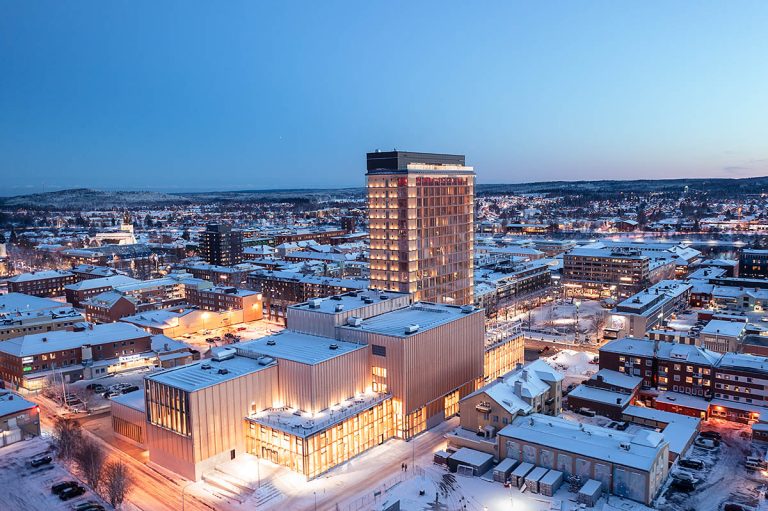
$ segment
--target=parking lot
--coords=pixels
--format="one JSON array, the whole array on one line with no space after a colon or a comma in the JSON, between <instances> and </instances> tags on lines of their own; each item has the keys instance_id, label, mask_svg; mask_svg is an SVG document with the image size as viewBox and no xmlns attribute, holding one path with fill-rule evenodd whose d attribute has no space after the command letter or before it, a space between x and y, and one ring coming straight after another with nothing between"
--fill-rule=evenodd
<instances>
[{"instance_id":1,"label":"parking lot","mask_svg":"<svg viewBox=\"0 0 768 511\"><path fill-rule=\"evenodd\" d=\"M671 475L662 491L660 507L672 511L721 511L724 504L730 502L742 504L756 509L764 502L768 479L764 474L768 473L761 470L747 470L744 459L748 456L756 456L763 460L766 448L757 445L753 445L749 436L749 426L714 419L709 421L702 429L719 432L722 438L720 445L715 448L706 448L694 445L684 458L701 460L704 464L704 469L683 468L676 463L671 470ZM688 491L673 483L677 479L693 479L695 489Z\"/></svg>"},{"instance_id":2,"label":"parking lot","mask_svg":"<svg viewBox=\"0 0 768 511\"><path fill-rule=\"evenodd\" d=\"M57 460L37 468L32 468L29 463L31 459L45 453L53 456L48 441L39 437L2 448L0 460L0 509L5 510L45 511L71 510L74 506L90 501L96 501L107 509L113 509L89 489L83 495L64 502L51 492L51 486L60 482L73 480L78 481Z\"/></svg>"},{"instance_id":3,"label":"parking lot","mask_svg":"<svg viewBox=\"0 0 768 511\"><path fill-rule=\"evenodd\" d=\"M210 330L205 330L191 334L187 334L175 338L198 350L204 356L207 351L212 347L219 346L227 344L232 341L227 340L226 334L230 333L240 337L240 342L256 339L275 333L283 329L282 326L263 320L239 324L227 327ZM213 339L218 337L221 341L211 342L207 342L206 339Z\"/></svg>"}]
</instances>

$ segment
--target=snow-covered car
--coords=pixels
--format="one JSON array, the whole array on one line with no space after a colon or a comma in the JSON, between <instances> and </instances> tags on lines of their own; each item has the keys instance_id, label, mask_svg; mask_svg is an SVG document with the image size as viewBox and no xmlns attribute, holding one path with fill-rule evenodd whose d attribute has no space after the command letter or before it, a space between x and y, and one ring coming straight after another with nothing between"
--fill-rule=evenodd
<instances>
[{"instance_id":1,"label":"snow-covered car","mask_svg":"<svg viewBox=\"0 0 768 511\"><path fill-rule=\"evenodd\" d=\"M713 449L715 448L720 444L716 442L716 440L707 438L697 437L694 441L694 445L706 449Z\"/></svg>"}]
</instances>

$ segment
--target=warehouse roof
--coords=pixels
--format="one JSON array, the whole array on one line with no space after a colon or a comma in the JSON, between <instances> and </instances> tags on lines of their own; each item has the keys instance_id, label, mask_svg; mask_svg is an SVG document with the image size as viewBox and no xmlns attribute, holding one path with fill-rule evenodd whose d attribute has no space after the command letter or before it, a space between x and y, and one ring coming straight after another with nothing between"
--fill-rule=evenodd
<instances>
[{"instance_id":1,"label":"warehouse roof","mask_svg":"<svg viewBox=\"0 0 768 511\"><path fill-rule=\"evenodd\" d=\"M539 414L534 414L518 418L498 432L499 436L522 440L532 443L552 447L559 450L643 470L650 470L660 451L667 445L662 434L647 430L642 430L634 434L623 433L615 430Z\"/></svg>"}]
</instances>

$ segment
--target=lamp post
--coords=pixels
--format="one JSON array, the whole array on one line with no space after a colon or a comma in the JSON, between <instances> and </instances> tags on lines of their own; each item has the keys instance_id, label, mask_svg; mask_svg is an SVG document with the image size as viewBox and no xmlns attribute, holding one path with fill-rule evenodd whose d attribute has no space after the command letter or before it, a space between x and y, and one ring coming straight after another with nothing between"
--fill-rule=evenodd
<instances>
[{"instance_id":1,"label":"lamp post","mask_svg":"<svg viewBox=\"0 0 768 511\"><path fill-rule=\"evenodd\" d=\"M575 343L578 344L579 334L579 308L581 304L581 301L577 299L574 302L576 308L575 325Z\"/></svg>"}]
</instances>

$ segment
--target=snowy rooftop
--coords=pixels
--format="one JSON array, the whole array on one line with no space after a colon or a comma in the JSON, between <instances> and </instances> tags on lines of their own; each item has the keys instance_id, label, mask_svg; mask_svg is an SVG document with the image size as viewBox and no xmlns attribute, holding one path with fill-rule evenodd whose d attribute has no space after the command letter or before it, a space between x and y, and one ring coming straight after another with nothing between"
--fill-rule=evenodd
<instances>
[{"instance_id":1,"label":"snowy rooftop","mask_svg":"<svg viewBox=\"0 0 768 511\"><path fill-rule=\"evenodd\" d=\"M699 418L689 416L645 407L630 405L624 410L624 414L635 417L667 424L663 430L664 439L669 442L670 451L677 454L682 454L691 441L698 433L701 421Z\"/></svg>"},{"instance_id":2,"label":"snowy rooftop","mask_svg":"<svg viewBox=\"0 0 768 511\"><path fill-rule=\"evenodd\" d=\"M319 298L306 302L297 304L290 306L291 309L306 310L329 314L339 314L338 307L341 307L343 313L367 307L377 302L410 296L407 293L385 292L370 290L367 291L346 293L324 298ZM346 287L354 287L353 283L349 285L342 283L342 279L324 279L334 281ZM357 285L362 285L363 282L367 288L368 281L361 281L357 280Z\"/></svg>"},{"instance_id":3,"label":"snowy rooftop","mask_svg":"<svg viewBox=\"0 0 768 511\"><path fill-rule=\"evenodd\" d=\"M706 365L713 365L720 359L721 355L708 349L697 346L671 342L659 342L657 355L659 359L663 360L678 361L685 361L691 363Z\"/></svg>"},{"instance_id":4,"label":"snowy rooftop","mask_svg":"<svg viewBox=\"0 0 768 511\"><path fill-rule=\"evenodd\" d=\"M768 358L756 356L748 354L726 353L721 358L716 367L726 367L736 369L742 369L746 371L756 372L768 372Z\"/></svg>"},{"instance_id":5,"label":"snowy rooftop","mask_svg":"<svg viewBox=\"0 0 768 511\"><path fill-rule=\"evenodd\" d=\"M692 285L683 281L671 280L663 280L645 290L639 292L623 301L617 305L617 311L624 312L629 312L637 314L649 313L650 309L652 305L673 299L691 289Z\"/></svg>"},{"instance_id":6,"label":"snowy rooftop","mask_svg":"<svg viewBox=\"0 0 768 511\"><path fill-rule=\"evenodd\" d=\"M347 326L343 328L354 328L390 336L405 337L409 336L404 329L410 325L417 325L419 332L435 328L468 315L462 307L449 305L435 304L424 302L418 302L407 307L396 310L367 319L363 320L362 325L358 327ZM480 313L480 309L475 309L468 313Z\"/></svg>"},{"instance_id":7,"label":"snowy rooftop","mask_svg":"<svg viewBox=\"0 0 768 511\"><path fill-rule=\"evenodd\" d=\"M499 380L492 382L471 394L472 397L483 392L510 413L515 414L519 412L528 413L532 410L532 406L522 398L529 399L544 394L550 390L549 382L562 381L563 376L553 368L541 360L536 360L526 366L504 376L503 381Z\"/></svg>"},{"instance_id":8,"label":"snowy rooftop","mask_svg":"<svg viewBox=\"0 0 768 511\"><path fill-rule=\"evenodd\" d=\"M54 351L73 349L79 348L87 344L96 345L127 340L145 338L149 335L143 330L133 325L126 323L109 323L95 325L82 331L55 331L37 334L32 334L10 339L0 343L0 351L17 356L27 356L48 353Z\"/></svg>"},{"instance_id":9,"label":"snowy rooftop","mask_svg":"<svg viewBox=\"0 0 768 511\"><path fill-rule=\"evenodd\" d=\"M533 443L550 446L563 451L643 470L650 470L659 452L666 444L663 434L648 430L641 430L634 434L630 434L610 429L539 414L534 414L518 418L498 432L500 436L527 441Z\"/></svg>"},{"instance_id":10,"label":"snowy rooftop","mask_svg":"<svg viewBox=\"0 0 768 511\"><path fill-rule=\"evenodd\" d=\"M10 415L17 414L25 410L33 408L37 406L35 403L28 401L20 396L11 392L6 392L1 394L0 395L0 417L4 417Z\"/></svg>"},{"instance_id":11,"label":"snowy rooftop","mask_svg":"<svg viewBox=\"0 0 768 511\"><path fill-rule=\"evenodd\" d=\"M701 334L730 336L733 337L737 337L743 334L746 324L741 322L718 320L713 320L708 322L701 331Z\"/></svg>"},{"instance_id":12,"label":"snowy rooftop","mask_svg":"<svg viewBox=\"0 0 768 511\"><path fill-rule=\"evenodd\" d=\"M138 283L142 281L123 275L115 275L107 277L83 280L77 283L65 286L65 289L74 290L87 290L108 287L114 287Z\"/></svg>"},{"instance_id":13,"label":"snowy rooftop","mask_svg":"<svg viewBox=\"0 0 768 511\"><path fill-rule=\"evenodd\" d=\"M40 271L20 274L8 279L8 282L16 283L55 278L66 276L73 276L72 272L57 270L48 270L46 271Z\"/></svg>"},{"instance_id":14,"label":"snowy rooftop","mask_svg":"<svg viewBox=\"0 0 768 511\"><path fill-rule=\"evenodd\" d=\"M29 312L53 309L58 309L68 307L68 305L54 300L29 295L20 293L9 293L4 295L0 295L0 313L21 312Z\"/></svg>"},{"instance_id":15,"label":"snowy rooftop","mask_svg":"<svg viewBox=\"0 0 768 511\"><path fill-rule=\"evenodd\" d=\"M172 310L166 309L158 309L156 310L150 310L134 315L121 318L121 321L130 323L146 327L164 328L177 326L174 321L181 317L197 309Z\"/></svg>"},{"instance_id":16,"label":"snowy rooftop","mask_svg":"<svg viewBox=\"0 0 768 511\"><path fill-rule=\"evenodd\" d=\"M709 408L709 401L707 401L703 398L684 394L676 392L662 392L656 397L656 401L672 405L676 405L706 412Z\"/></svg>"},{"instance_id":17,"label":"snowy rooftop","mask_svg":"<svg viewBox=\"0 0 768 511\"><path fill-rule=\"evenodd\" d=\"M607 369L601 369L594 375L592 379L605 382L610 385L627 389L633 389L642 383L643 377L633 376L616 371Z\"/></svg>"},{"instance_id":18,"label":"snowy rooftop","mask_svg":"<svg viewBox=\"0 0 768 511\"><path fill-rule=\"evenodd\" d=\"M145 396L144 389L140 387L140 390L112 397L111 401L142 412L145 412Z\"/></svg>"},{"instance_id":19,"label":"snowy rooftop","mask_svg":"<svg viewBox=\"0 0 768 511\"><path fill-rule=\"evenodd\" d=\"M392 397L388 394L369 392L351 398L320 412L313 414L290 408L275 408L264 410L250 416L248 420L301 437L305 438L313 435L373 407Z\"/></svg>"},{"instance_id":20,"label":"snowy rooftop","mask_svg":"<svg viewBox=\"0 0 768 511\"><path fill-rule=\"evenodd\" d=\"M330 338L300 333L288 330L284 330L276 334L251 341L241 343L236 346L238 353L256 354L308 364L317 364L339 356L345 355L356 350L367 349L367 345L351 343Z\"/></svg>"},{"instance_id":21,"label":"snowy rooftop","mask_svg":"<svg viewBox=\"0 0 768 511\"><path fill-rule=\"evenodd\" d=\"M193 392L267 368L275 364L274 360L268 358L256 359L248 357L237 356L221 361L209 359L155 373L145 378L149 380L189 392Z\"/></svg>"},{"instance_id":22,"label":"snowy rooftop","mask_svg":"<svg viewBox=\"0 0 768 511\"><path fill-rule=\"evenodd\" d=\"M632 395L590 386L583 384L572 390L568 396L570 398L577 398L605 405L624 407L631 401Z\"/></svg>"},{"instance_id":23,"label":"snowy rooftop","mask_svg":"<svg viewBox=\"0 0 768 511\"><path fill-rule=\"evenodd\" d=\"M650 340L628 337L627 337L611 341L600 347L600 351L640 356L651 357L654 353L654 342Z\"/></svg>"},{"instance_id":24,"label":"snowy rooftop","mask_svg":"<svg viewBox=\"0 0 768 511\"><path fill-rule=\"evenodd\" d=\"M466 447L462 447L450 456L450 459L462 463L477 467L482 465L493 459L493 455Z\"/></svg>"}]
</instances>

